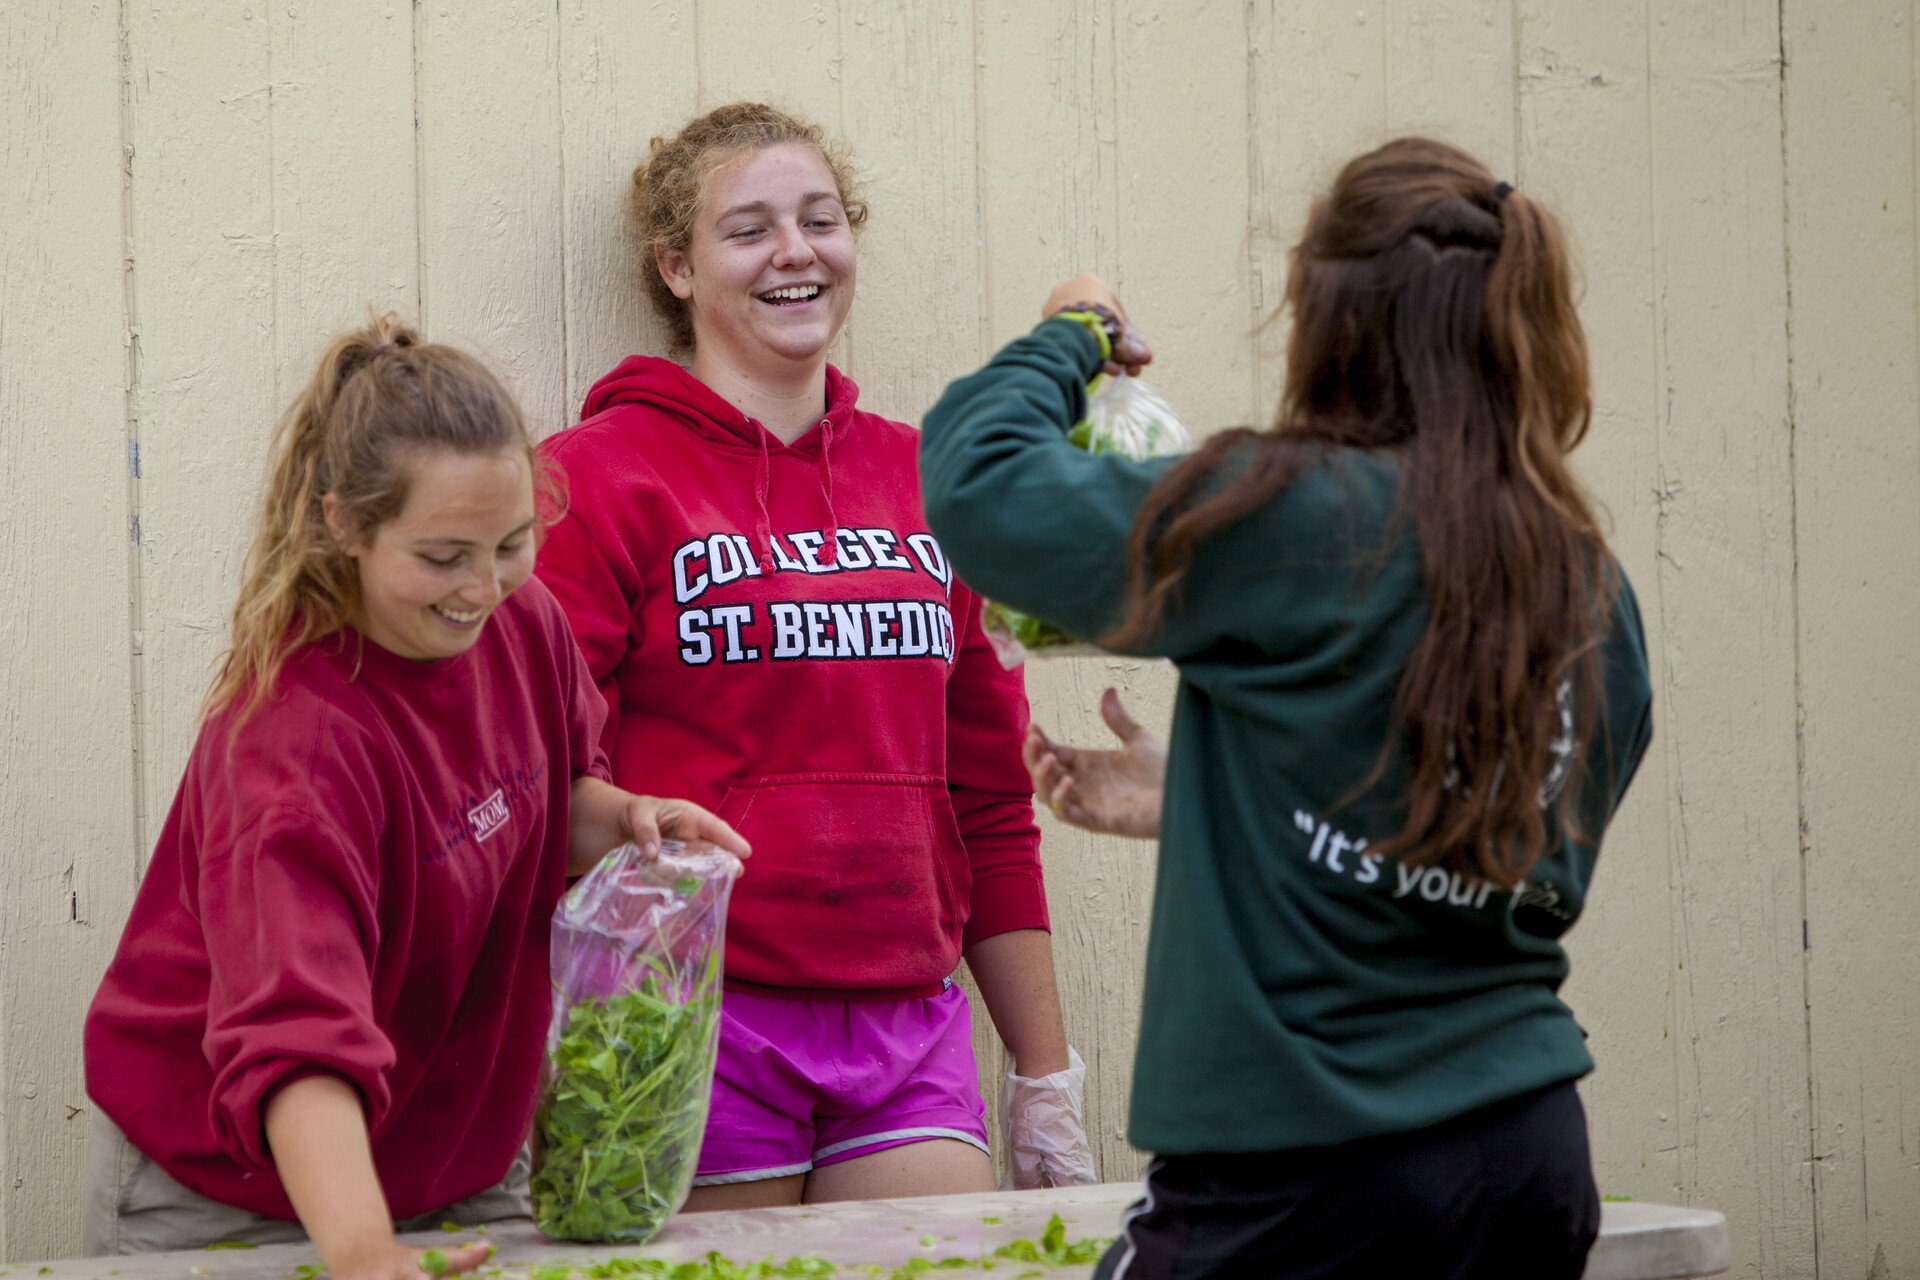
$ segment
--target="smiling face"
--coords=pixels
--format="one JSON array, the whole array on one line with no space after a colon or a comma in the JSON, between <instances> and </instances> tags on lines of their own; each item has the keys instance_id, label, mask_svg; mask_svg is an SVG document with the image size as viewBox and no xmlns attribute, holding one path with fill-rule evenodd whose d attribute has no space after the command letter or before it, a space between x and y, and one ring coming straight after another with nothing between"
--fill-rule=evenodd
<instances>
[{"instance_id":1,"label":"smiling face","mask_svg":"<svg viewBox=\"0 0 1920 1280\"><path fill-rule=\"evenodd\" d=\"M355 624L368 639L398 655L421 662L452 657L474 645L494 608L530 577L535 561L535 501L529 461L520 450L474 453L433 446L414 449L407 463L409 491L401 511L368 534L355 535L340 524L335 494L325 495L323 510L336 542L358 562L362 606Z\"/></svg>"},{"instance_id":2,"label":"smiling face","mask_svg":"<svg viewBox=\"0 0 1920 1280\"><path fill-rule=\"evenodd\" d=\"M689 306L695 333L696 363L720 362L742 373L784 374L794 366L824 362L826 350L842 327L852 303L856 269L855 240L832 171L817 150L786 143L748 152L724 162L708 178L689 247L683 252L662 247L655 256L668 287Z\"/></svg>"}]
</instances>

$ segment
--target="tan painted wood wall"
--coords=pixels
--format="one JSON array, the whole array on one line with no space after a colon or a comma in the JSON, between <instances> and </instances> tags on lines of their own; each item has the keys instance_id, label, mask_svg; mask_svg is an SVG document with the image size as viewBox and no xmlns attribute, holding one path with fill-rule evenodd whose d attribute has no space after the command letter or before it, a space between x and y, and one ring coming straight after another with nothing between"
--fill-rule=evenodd
<instances>
[{"instance_id":1,"label":"tan painted wood wall","mask_svg":"<svg viewBox=\"0 0 1920 1280\"><path fill-rule=\"evenodd\" d=\"M633 0L13 0L0 6L0 865L0 1259L73 1251L87 1104L79 1070L79 1025L177 781L209 662L221 647L269 429L326 337L379 305L496 361L546 429L569 421L591 381L625 352L660 348L630 272L621 194L647 139L703 108L748 95L794 106L850 139L872 183L861 295L839 356L877 410L915 420L945 382L1027 327L1047 283L1086 268L1115 280L1161 353L1153 378L1192 422L1210 427L1266 417L1281 364L1250 331L1281 294L1286 238L1339 159L1402 130L1456 139L1567 216L1585 265L1599 413L1581 468L1607 504L1651 627L1659 737L1610 840L1568 991L1601 1063L1586 1089L1603 1191L1724 1209L1746 1277L1920 1275L1920 892L1912 858L1920 811L1920 386L1916 386L1916 27L1913 0L1172 0L1168 1ZM1150 849L1049 828L1045 845L1070 1031L1090 1062L1089 1121L1107 1177L1132 1177L1140 1162L1121 1137L1150 883ZM1165 668L1059 661L1029 673L1037 717L1074 739L1095 740L1098 690L1118 681L1150 718L1171 705Z\"/></svg>"}]
</instances>

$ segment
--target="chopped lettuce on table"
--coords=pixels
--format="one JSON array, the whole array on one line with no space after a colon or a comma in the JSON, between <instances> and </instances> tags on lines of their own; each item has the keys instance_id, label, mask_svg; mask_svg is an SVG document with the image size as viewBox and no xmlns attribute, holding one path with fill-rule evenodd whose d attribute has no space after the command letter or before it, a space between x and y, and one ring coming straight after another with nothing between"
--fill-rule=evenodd
<instances>
[{"instance_id":1,"label":"chopped lettuce on table","mask_svg":"<svg viewBox=\"0 0 1920 1280\"><path fill-rule=\"evenodd\" d=\"M1108 1236L1067 1240L1064 1222L1057 1213L1052 1216L1038 1242L1018 1238L981 1256L915 1257L904 1265L836 1264L816 1255L796 1255L781 1259L771 1256L756 1261L736 1262L713 1250L692 1261L612 1256L604 1262L578 1266L565 1264L533 1265L528 1269L529 1280L627 1280L631 1277L662 1277L666 1280L775 1280L780 1277L863 1276L873 1280L911 1280L924 1274L951 1271L991 1272L1009 1264L1036 1263L1047 1269L1096 1262L1113 1240ZM1045 1270L1021 1270L1012 1280L1044 1276ZM489 1278L503 1273L498 1268L482 1274Z\"/></svg>"},{"instance_id":2,"label":"chopped lettuce on table","mask_svg":"<svg viewBox=\"0 0 1920 1280\"><path fill-rule=\"evenodd\" d=\"M1087 415L1068 432L1070 444L1094 455L1116 454L1137 460L1183 453L1191 449L1191 436L1159 393L1136 377L1100 375L1090 385ZM1098 647L1037 618L991 600L984 606L983 627L1003 666L1011 668L1033 656L1085 656L1102 652Z\"/></svg>"}]
</instances>

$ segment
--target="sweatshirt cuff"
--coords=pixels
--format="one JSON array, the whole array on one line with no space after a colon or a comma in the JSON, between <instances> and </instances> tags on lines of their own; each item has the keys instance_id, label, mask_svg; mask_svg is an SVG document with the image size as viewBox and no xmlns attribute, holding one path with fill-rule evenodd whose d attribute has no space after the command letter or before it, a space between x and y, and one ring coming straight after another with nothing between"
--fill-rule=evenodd
<instances>
[{"instance_id":1,"label":"sweatshirt cuff","mask_svg":"<svg viewBox=\"0 0 1920 1280\"><path fill-rule=\"evenodd\" d=\"M1028 929L1051 931L1041 867L1037 862L976 872L972 890L970 914L962 936L963 953L988 938L1010 931Z\"/></svg>"},{"instance_id":2,"label":"sweatshirt cuff","mask_svg":"<svg viewBox=\"0 0 1920 1280\"><path fill-rule=\"evenodd\" d=\"M212 1101L212 1123L215 1140L242 1168L259 1172L278 1172L265 1131L265 1111L273 1095L300 1079L321 1075L332 1075L347 1082L361 1098L370 1139L380 1131L375 1119L384 1113L389 1102L382 1077L373 1082L378 1095L369 1092L366 1080L337 1064L281 1058L258 1062L227 1081L217 1081Z\"/></svg>"}]
</instances>

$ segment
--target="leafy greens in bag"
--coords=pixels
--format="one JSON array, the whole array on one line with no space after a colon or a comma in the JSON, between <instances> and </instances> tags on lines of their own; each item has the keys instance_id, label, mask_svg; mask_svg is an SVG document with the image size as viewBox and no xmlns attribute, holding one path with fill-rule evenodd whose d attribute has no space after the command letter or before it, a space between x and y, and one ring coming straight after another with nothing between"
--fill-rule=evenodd
<instances>
[{"instance_id":1,"label":"leafy greens in bag","mask_svg":"<svg viewBox=\"0 0 1920 1280\"><path fill-rule=\"evenodd\" d=\"M1069 431L1068 442L1094 455L1116 454L1136 460L1185 453L1193 447L1189 433L1156 390L1135 377L1098 375L1090 385L1087 415ZM995 601L984 604L983 627L1003 666L1011 669L1032 656L1080 656L1096 654L1102 650L1045 622Z\"/></svg>"},{"instance_id":2,"label":"leafy greens in bag","mask_svg":"<svg viewBox=\"0 0 1920 1280\"><path fill-rule=\"evenodd\" d=\"M554 1002L546 1080L535 1118L546 1155L531 1184L536 1223L548 1235L571 1240L644 1242L684 1203L700 1148L717 1050L726 905L741 862L721 849L666 841L658 858L649 860L631 843L613 852L569 891L555 912L551 947Z\"/></svg>"}]
</instances>

